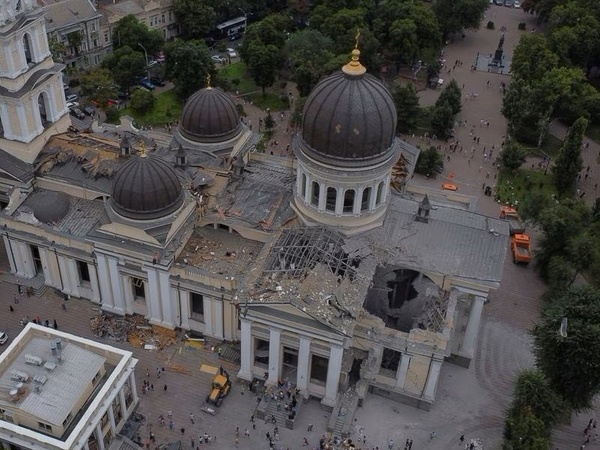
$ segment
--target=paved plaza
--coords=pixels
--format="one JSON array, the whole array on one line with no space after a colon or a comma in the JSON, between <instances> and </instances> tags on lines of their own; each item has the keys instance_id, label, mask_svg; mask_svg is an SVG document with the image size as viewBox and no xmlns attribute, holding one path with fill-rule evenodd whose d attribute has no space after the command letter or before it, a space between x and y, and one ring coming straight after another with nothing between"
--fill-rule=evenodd
<instances>
[{"instance_id":1,"label":"paved plaza","mask_svg":"<svg viewBox=\"0 0 600 450\"><path fill-rule=\"evenodd\" d=\"M540 295L545 288L531 267L515 266L507 256L501 288L493 294L484 311L484 320L479 334L477 355L469 370L444 363L435 403L430 411L423 411L371 394L356 414L354 439L365 435L366 442L359 444L363 449L388 448L388 441L393 438L396 448L401 449L407 439L413 439L413 450L459 449L459 437L464 434L467 440L480 438L484 449L500 449L505 409L510 400L513 378L520 369L533 366L528 332L539 315L541 307ZM147 439L150 429L156 434L157 444L181 440L185 450L191 448L192 440L205 432L217 439L212 447L222 449L269 449L266 432L273 433L273 425L257 420L255 430L249 420L257 404L255 396L234 379L232 392L214 416L201 412L212 376L199 370L202 364L221 366L234 376L239 368L221 359L209 344L205 349L189 348L181 341L160 352L134 348L129 344L101 340L133 351L138 360L137 380L140 399L139 412L147 417L147 422L139 429L143 440ZM441 75L446 81L455 78L469 98L464 100L462 111L457 119L465 125L456 129L456 138L463 143L464 151L452 154L441 176L434 180L415 177L413 183L436 187L452 172L460 193L479 197L477 211L492 216L498 215L498 203L482 194L482 184L493 185L496 169L484 153L493 146L497 152L504 137L506 123L500 112L501 99L500 82L510 83L510 76L470 70L478 51L491 53L496 49L501 32L483 29L476 32L467 32L464 37L446 47L444 56L450 68L456 60L463 61L463 65ZM7 255L1 254L0 267L5 273L0 284L0 329L13 337L21 331L19 321L23 315L57 321L60 330L98 340L91 332L89 319L99 313L98 306L83 300L71 299L65 312L61 307L62 300L49 290L41 297L21 297L13 312L9 311L16 288L8 274ZM312 450L326 430L329 413L320 409L318 401L310 401L303 405L294 430L279 427L281 440L276 443L278 448L301 449L306 437ZM522 32L517 30L518 21L527 21L530 30L534 18L518 9L490 6L485 21L494 20L497 29L506 26L504 50L511 54ZM583 430L592 413L572 417L572 423L560 426L555 433L555 448L576 450L583 442ZM276 127L273 140L278 142L273 154L291 157L286 149L292 135L287 128L288 112ZM583 157L594 173L600 173L595 158L600 148L593 142ZM255 124L265 113L246 103L247 120ZM434 103L440 91L426 90L421 93L421 106ZM172 410L174 427L160 428L158 415L165 416ZM148 370L151 381L155 390L142 395L141 387ZM416 144L424 143L423 137L411 135L405 138ZM581 188L592 192L594 182L591 177ZM564 134L564 127L553 125L552 131L560 137ZM158 380L155 369L165 367ZM236 444L236 428L239 428L239 444ZM481 126L482 120L490 122L490 127ZM600 448L597 444L589 444L586 448ZM588 195L585 200L592 201L596 196ZM473 136L480 138L479 144L473 142ZM311 432L307 432L308 424L314 424ZM248 427L251 437L243 435ZM194 424L190 419L190 413L194 413Z\"/></svg>"}]
</instances>

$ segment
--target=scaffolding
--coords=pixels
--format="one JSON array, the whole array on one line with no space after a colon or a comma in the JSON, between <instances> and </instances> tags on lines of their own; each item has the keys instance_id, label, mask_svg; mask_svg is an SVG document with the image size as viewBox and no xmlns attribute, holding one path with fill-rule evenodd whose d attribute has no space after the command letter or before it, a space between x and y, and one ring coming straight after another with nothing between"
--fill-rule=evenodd
<instances>
[{"instance_id":1,"label":"scaffolding","mask_svg":"<svg viewBox=\"0 0 600 450\"><path fill-rule=\"evenodd\" d=\"M285 274L291 278L303 278L320 263L329 267L333 274L342 277L348 276L351 280L355 277L357 268L360 261L358 258L351 258L342 248L345 243L343 236L324 227L310 227L285 230L281 235L273 248L266 265L265 273L276 274Z\"/></svg>"}]
</instances>

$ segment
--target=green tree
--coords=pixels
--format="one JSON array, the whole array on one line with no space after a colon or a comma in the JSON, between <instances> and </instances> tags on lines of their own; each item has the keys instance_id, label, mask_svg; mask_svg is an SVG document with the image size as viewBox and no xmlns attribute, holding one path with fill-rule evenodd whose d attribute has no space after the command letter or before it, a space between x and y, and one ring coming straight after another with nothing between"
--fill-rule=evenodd
<instances>
[{"instance_id":1,"label":"green tree","mask_svg":"<svg viewBox=\"0 0 600 450\"><path fill-rule=\"evenodd\" d=\"M153 93L143 88L141 88L134 91L131 96L131 107L137 111L141 112L145 112L149 110L153 107L155 100Z\"/></svg>"},{"instance_id":2,"label":"green tree","mask_svg":"<svg viewBox=\"0 0 600 450\"><path fill-rule=\"evenodd\" d=\"M500 164L502 168L510 171L514 171L520 168L522 164L526 161L527 151L519 144L513 140L505 144L500 153Z\"/></svg>"},{"instance_id":3,"label":"green tree","mask_svg":"<svg viewBox=\"0 0 600 450\"><path fill-rule=\"evenodd\" d=\"M442 91L437 101L436 100L436 105L441 105L447 102L451 106L453 115L457 114L461 111L462 105L461 101L462 97L462 92L456 80L452 79L446 86Z\"/></svg>"},{"instance_id":4,"label":"green tree","mask_svg":"<svg viewBox=\"0 0 600 450\"><path fill-rule=\"evenodd\" d=\"M453 1L439 0L435 0L433 7L434 12L438 20L442 34L445 38L454 33L460 33L467 29L478 29L483 18L483 16L488 7L488 0L457 0Z\"/></svg>"},{"instance_id":5,"label":"green tree","mask_svg":"<svg viewBox=\"0 0 600 450\"><path fill-rule=\"evenodd\" d=\"M118 21L114 27L112 36L113 46L114 50L124 47L129 47L135 51L144 54L143 45L146 50L149 58L161 50L164 40L162 34L159 30L150 30L145 23L141 22L134 15L127 15Z\"/></svg>"},{"instance_id":6,"label":"green tree","mask_svg":"<svg viewBox=\"0 0 600 450\"><path fill-rule=\"evenodd\" d=\"M248 46L244 55L244 60L248 67L249 72L257 86L261 87L263 96L266 96L266 88L273 85L276 80L276 76L279 68L281 59L278 48L273 45L265 45L259 42L253 42Z\"/></svg>"},{"instance_id":7,"label":"green tree","mask_svg":"<svg viewBox=\"0 0 600 450\"><path fill-rule=\"evenodd\" d=\"M415 172L420 174L429 176L434 175L437 169L443 166L443 157L437 150L434 146L430 146L429 148L424 151L420 152L415 168Z\"/></svg>"},{"instance_id":8,"label":"green tree","mask_svg":"<svg viewBox=\"0 0 600 450\"><path fill-rule=\"evenodd\" d=\"M101 104L106 105L109 99L115 98L117 94L117 90L111 73L109 70L102 68L98 68L83 75L80 79L80 93L84 96Z\"/></svg>"},{"instance_id":9,"label":"green tree","mask_svg":"<svg viewBox=\"0 0 600 450\"><path fill-rule=\"evenodd\" d=\"M534 343L534 352L538 368L543 372L553 388L572 409L580 411L591 407L592 400L600 391L600 355L596 350L600 344L600 291L589 286L578 286L559 293L544 310L541 321L533 329ZM568 320L568 326L563 334L558 332L564 318Z\"/></svg>"},{"instance_id":10,"label":"green tree","mask_svg":"<svg viewBox=\"0 0 600 450\"><path fill-rule=\"evenodd\" d=\"M514 78L519 78L525 80L539 80L550 70L559 66L559 57L550 49L546 38L543 33L528 33L522 35L515 49L511 62L511 72Z\"/></svg>"},{"instance_id":11,"label":"green tree","mask_svg":"<svg viewBox=\"0 0 600 450\"><path fill-rule=\"evenodd\" d=\"M216 27L217 23L217 17L215 11L211 5L201 0L173 0L173 8L179 24L181 25L183 36L187 39L202 39Z\"/></svg>"},{"instance_id":12,"label":"green tree","mask_svg":"<svg viewBox=\"0 0 600 450\"><path fill-rule=\"evenodd\" d=\"M420 114L419 102L419 98L413 84L411 83L403 83L398 79L393 82L391 91L397 111L398 119L398 128L403 131L408 131L412 129L416 126L417 120Z\"/></svg>"},{"instance_id":13,"label":"green tree","mask_svg":"<svg viewBox=\"0 0 600 450\"><path fill-rule=\"evenodd\" d=\"M551 443L548 437L543 421L534 415L531 410L526 408L513 415L508 416L506 421L504 435L503 450L548 450Z\"/></svg>"},{"instance_id":14,"label":"green tree","mask_svg":"<svg viewBox=\"0 0 600 450\"><path fill-rule=\"evenodd\" d=\"M57 40L55 36L51 36L49 40L49 46L52 56L55 61L62 61L67 50L67 46L61 41Z\"/></svg>"},{"instance_id":15,"label":"green tree","mask_svg":"<svg viewBox=\"0 0 600 450\"><path fill-rule=\"evenodd\" d=\"M178 97L184 100L188 98L191 94L206 86L206 81L209 74L212 78L213 84L217 84L215 80L217 73L209 51L204 42L194 40L190 41L184 41L177 39L166 44L164 51L166 60L165 65L165 76L174 82L175 86L174 90Z\"/></svg>"},{"instance_id":16,"label":"green tree","mask_svg":"<svg viewBox=\"0 0 600 450\"><path fill-rule=\"evenodd\" d=\"M509 415L514 415L521 411L528 410L544 423L548 436L553 426L560 418L564 406L558 394L552 389L548 380L541 371L534 369L528 369L520 372L516 378L513 395L513 400L509 409Z\"/></svg>"},{"instance_id":17,"label":"green tree","mask_svg":"<svg viewBox=\"0 0 600 450\"><path fill-rule=\"evenodd\" d=\"M265 129L268 131L270 131L274 128L275 124L275 122L270 112L270 110L264 120Z\"/></svg>"},{"instance_id":18,"label":"green tree","mask_svg":"<svg viewBox=\"0 0 600 450\"><path fill-rule=\"evenodd\" d=\"M258 43L265 45L275 46L278 52L284 48L289 32L292 28L293 24L290 18L279 14L271 15L260 21L252 24L247 29L244 38L244 43L240 50L242 59L244 59L245 48L253 44Z\"/></svg>"},{"instance_id":19,"label":"green tree","mask_svg":"<svg viewBox=\"0 0 600 450\"><path fill-rule=\"evenodd\" d=\"M553 176L553 180L559 195L568 195L573 193L575 183L577 175L582 170L583 160L581 154L581 148L586 127L588 121L584 118L579 118L570 129L552 168Z\"/></svg>"},{"instance_id":20,"label":"green tree","mask_svg":"<svg viewBox=\"0 0 600 450\"><path fill-rule=\"evenodd\" d=\"M328 74L327 70L328 64L334 57L332 50L332 42L330 38L315 30L308 29L292 34L286 43L284 51L291 71L291 78L296 82L301 97L307 96L312 90L320 78Z\"/></svg>"},{"instance_id":21,"label":"green tree","mask_svg":"<svg viewBox=\"0 0 600 450\"><path fill-rule=\"evenodd\" d=\"M442 104L437 104L431 108L431 127L438 137L443 138L447 136L448 132L452 127L454 119L454 115L452 111L452 107L447 101Z\"/></svg>"},{"instance_id":22,"label":"green tree","mask_svg":"<svg viewBox=\"0 0 600 450\"><path fill-rule=\"evenodd\" d=\"M589 231L585 231L569 238L567 252L573 269L570 284L574 283L578 275L586 271L600 260L600 253L598 239Z\"/></svg>"},{"instance_id":23,"label":"green tree","mask_svg":"<svg viewBox=\"0 0 600 450\"><path fill-rule=\"evenodd\" d=\"M114 51L105 58L102 63L102 67L110 71L114 80L122 89L127 90L134 84L138 78L143 76L146 72L146 66L144 56L125 45Z\"/></svg>"}]
</instances>

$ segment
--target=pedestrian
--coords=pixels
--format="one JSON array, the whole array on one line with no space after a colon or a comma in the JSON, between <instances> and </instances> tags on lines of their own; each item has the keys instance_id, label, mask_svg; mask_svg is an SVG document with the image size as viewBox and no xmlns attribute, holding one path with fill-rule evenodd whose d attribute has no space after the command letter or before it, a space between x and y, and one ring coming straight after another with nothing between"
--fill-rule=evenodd
<instances>
[{"instance_id":1,"label":"pedestrian","mask_svg":"<svg viewBox=\"0 0 600 450\"><path fill-rule=\"evenodd\" d=\"M237 449L239 446L239 439L237 436L235 439L235 445Z\"/></svg>"},{"instance_id":2,"label":"pedestrian","mask_svg":"<svg viewBox=\"0 0 600 450\"><path fill-rule=\"evenodd\" d=\"M63 301L61 307L62 305L62 308L65 312L67 308L66 307L66 303L67 302Z\"/></svg>"},{"instance_id":3,"label":"pedestrian","mask_svg":"<svg viewBox=\"0 0 600 450\"><path fill-rule=\"evenodd\" d=\"M167 391L167 386L168 385L164 384L164 390L165 394Z\"/></svg>"},{"instance_id":4,"label":"pedestrian","mask_svg":"<svg viewBox=\"0 0 600 450\"><path fill-rule=\"evenodd\" d=\"M433 440L436 436L436 432L434 431L432 431L430 435L430 440Z\"/></svg>"},{"instance_id":5,"label":"pedestrian","mask_svg":"<svg viewBox=\"0 0 600 450\"><path fill-rule=\"evenodd\" d=\"M311 432L313 428L313 424L311 423L309 423L307 429L308 432Z\"/></svg>"},{"instance_id":6,"label":"pedestrian","mask_svg":"<svg viewBox=\"0 0 600 450\"><path fill-rule=\"evenodd\" d=\"M309 446L309 443L306 437L304 437L303 444L303 446Z\"/></svg>"},{"instance_id":7,"label":"pedestrian","mask_svg":"<svg viewBox=\"0 0 600 450\"><path fill-rule=\"evenodd\" d=\"M193 437L191 439L191 446L192 450L196 449L195 448L195 441Z\"/></svg>"},{"instance_id":8,"label":"pedestrian","mask_svg":"<svg viewBox=\"0 0 600 450\"><path fill-rule=\"evenodd\" d=\"M460 439L460 444L463 444L464 442L465 437L464 434L460 436L459 441Z\"/></svg>"},{"instance_id":9,"label":"pedestrian","mask_svg":"<svg viewBox=\"0 0 600 450\"><path fill-rule=\"evenodd\" d=\"M408 450L410 442L410 441L407 437L405 444L405 450Z\"/></svg>"},{"instance_id":10,"label":"pedestrian","mask_svg":"<svg viewBox=\"0 0 600 450\"><path fill-rule=\"evenodd\" d=\"M14 312L14 309L12 305L10 305L9 308L10 312Z\"/></svg>"},{"instance_id":11,"label":"pedestrian","mask_svg":"<svg viewBox=\"0 0 600 450\"><path fill-rule=\"evenodd\" d=\"M180 430L182 435L186 434L185 433L185 429L183 426Z\"/></svg>"},{"instance_id":12,"label":"pedestrian","mask_svg":"<svg viewBox=\"0 0 600 450\"><path fill-rule=\"evenodd\" d=\"M192 413L190 413L189 417L192 424L194 424L194 414Z\"/></svg>"},{"instance_id":13,"label":"pedestrian","mask_svg":"<svg viewBox=\"0 0 600 450\"><path fill-rule=\"evenodd\" d=\"M248 428L247 427L245 431L245 435L248 439L250 436L250 432Z\"/></svg>"},{"instance_id":14,"label":"pedestrian","mask_svg":"<svg viewBox=\"0 0 600 450\"><path fill-rule=\"evenodd\" d=\"M388 449L391 450L393 449L394 444L394 440L390 438L388 442Z\"/></svg>"},{"instance_id":15,"label":"pedestrian","mask_svg":"<svg viewBox=\"0 0 600 450\"><path fill-rule=\"evenodd\" d=\"M240 426L236 427L235 434L236 437L239 437L239 427Z\"/></svg>"},{"instance_id":16,"label":"pedestrian","mask_svg":"<svg viewBox=\"0 0 600 450\"><path fill-rule=\"evenodd\" d=\"M173 420L170 420L169 423L169 429L172 430L174 429L174 424Z\"/></svg>"},{"instance_id":17,"label":"pedestrian","mask_svg":"<svg viewBox=\"0 0 600 450\"><path fill-rule=\"evenodd\" d=\"M412 450L413 441L411 438L409 444L409 449L407 450Z\"/></svg>"},{"instance_id":18,"label":"pedestrian","mask_svg":"<svg viewBox=\"0 0 600 450\"><path fill-rule=\"evenodd\" d=\"M170 410L168 410L167 413L169 419L173 418L172 417L172 411Z\"/></svg>"},{"instance_id":19,"label":"pedestrian","mask_svg":"<svg viewBox=\"0 0 600 450\"><path fill-rule=\"evenodd\" d=\"M156 372L157 378L160 378L161 374L161 372L159 368L156 368Z\"/></svg>"},{"instance_id":20,"label":"pedestrian","mask_svg":"<svg viewBox=\"0 0 600 450\"><path fill-rule=\"evenodd\" d=\"M13 298L14 304L18 304L19 302L18 295L15 293Z\"/></svg>"},{"instance_id":21,"label":"pedestrian","mask_svg":"<svg viewBox=\"0 0 600 450\"><path fill-rule=\"evenodd\" d=\"M54 329L58 329L58 327L56 319L53 319L53 327Z\"/></svg>"},{"instance_id":22,"label":"pedestrian","mask_svg":"<svg viewBox=\"0 0 600 450\"><path fill-rule=\"evenodd\" d=\"M150 373L148 368L146 371L146 377L149 378L150 377Z\"/></svg>"}]
</instances>

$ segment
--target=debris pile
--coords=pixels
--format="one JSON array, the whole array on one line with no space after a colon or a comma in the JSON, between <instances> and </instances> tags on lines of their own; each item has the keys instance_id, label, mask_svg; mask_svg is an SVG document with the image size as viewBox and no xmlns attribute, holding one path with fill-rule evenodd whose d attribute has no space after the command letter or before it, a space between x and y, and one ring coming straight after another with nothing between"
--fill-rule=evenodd
<instances>
[{"instance_id":1,"label":"debris pile","mask_svg":"<svg viewBox=\"0 0 600 450\"><path fill-rule=\"evenodd\" d=\"M92 331L97 337L109 339L119 342L127 341L134 346L147 348L161 350L174 344L176 340L176 332L157 326L152 326L141 316L136 315L128 317L123 317L101 314L90 319L90 323Z\"/></svg>"}]
</instances>

